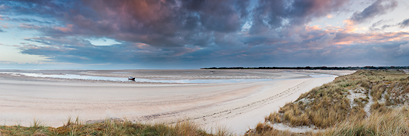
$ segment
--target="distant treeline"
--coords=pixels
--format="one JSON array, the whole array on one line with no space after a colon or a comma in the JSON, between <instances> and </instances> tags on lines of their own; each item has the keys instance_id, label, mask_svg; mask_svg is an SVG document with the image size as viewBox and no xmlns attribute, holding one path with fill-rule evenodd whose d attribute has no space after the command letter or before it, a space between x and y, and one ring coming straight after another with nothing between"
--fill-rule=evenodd
<instances>
[{"instance_id":1,"label":"distant treeline","mask_svg":"<svg viewBox=\"0 0 409 136\"><path fill-rule=\"evenodd\" d=\"M404 69L409 69L409 66L373 66L355 67L326 67L328 66L314 67L307 66L305 67L219 67L201 68L202 69L295 69L312 70L317 70L315 69L322 70L350 70L367 69Z\"/></svg>"}]
</instances>

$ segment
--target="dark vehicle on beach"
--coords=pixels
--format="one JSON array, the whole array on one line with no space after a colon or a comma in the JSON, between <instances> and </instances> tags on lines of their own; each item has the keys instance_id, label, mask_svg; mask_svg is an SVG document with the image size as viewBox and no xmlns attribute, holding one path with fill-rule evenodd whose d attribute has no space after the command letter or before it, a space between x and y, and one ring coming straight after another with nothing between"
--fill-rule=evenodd
<instances>
[{"instance_id":1,"label":"dark vehicle on beach","mask_svg":"<svg viewBox=\"0 0 409 136\"><path fill-rule=\"evenodd\" d=\"M133 77L128 77L128 81L129 80L135 81L135 78Z\"/></svg>"}]
</instances>

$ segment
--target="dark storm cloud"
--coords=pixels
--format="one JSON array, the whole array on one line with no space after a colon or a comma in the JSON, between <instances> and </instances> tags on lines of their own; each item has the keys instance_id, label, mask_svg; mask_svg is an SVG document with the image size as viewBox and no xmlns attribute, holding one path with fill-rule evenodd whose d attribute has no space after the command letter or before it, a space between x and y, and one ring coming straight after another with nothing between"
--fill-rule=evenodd
<instances>
[{"instance_id":1,"label":"dark storm cloud","mask_svg":"<svg viewBox=\"0 0 409 136\"><path fill-rule=\"evenodd\" d=\"M232 32L239 31L245 20L241 20L246 18L248 14L247 5L248 7L249 0L229 1L205 1L189 0L181 1L183 5L182 4L182 9L187 9L185 10L189 12L197 15L199 23L207 30L213 31L224 32Z\"/></svg>"},{"instance_id":2,"label":"dark storm cloud","mask_svg":"<svg viewBox=\"0 0 409 136\"><path fill-rule=\"evenodd\" d=\"M401 65L405 64L407 59L402 52L407 50L406 46L400 47L406 42L388 42L392 39L403 37L408 37L409 33L383 34L368 34L346 33L340 32L336 33L319 30L305 30L299 31L299 35L303 40L297 42L291 41L291 37L282 37L282 40L276 39L273 44L265 44L254 46L215 46L211 48L200 49L193 47L183 47L153 48L144 44L127 43L108 46L94 46L87 41L79 39L53 38L41 37L26 39L28 41L48 46L40 46L29 44L21 46L22 53L36 55L42 55L58 61L82 63L86 64L90 63L149 64L159 63L166 64L178 64L208 66L204 64L227 66L264 66L259 64L278 65L298 66L313 65L366 65L377 64L382 65L391 64L397 64ZM409 41L407 38L403 40Z\"/></svg>"},{"instance_id":3,"label":"dark storm cloud","mask_svg":"<svg viewBox=\"0 0 409 136\"><path fill-rule=\"evenodd\" d=\"M260 0L256 8L254 9L253 24L251 28L251 33L258 33L262 32L271 28L273 29L281 27L285 25L300 25L308 22L312 19L324 16L332 12L340 9L344 4L348 2L348 0L296 0L292 1L286 0Z\"/></svg>"},{"instance_id":4,"label":"dark storm cloud","mask_svg":"<svg viewBox=\"0 0 409 136\"><path fill-rule=\"evenodd\" d=\"M214 33L234 33L240 31L245 22L253 20L251 32L273 29L282 26L286 19L292 24L302 24L307 22L314 18L324 16L330 12L338 10L347 1L327 0L300 0L290 1L284 0L272 1L260 0L250 17L249 0L202 1L190 0L175 1L171 0L165 1L148 0L132 1L113 1L109 0L101 1L90 0L84 1L70 1L67 3L60 1L50 1L38 0L40 1L14 2L10 6L15 13L28 14L33 14L45 16L52 16L62 21L61 25L58 30L56 27L43 30L44 35L53 36L101 36L108 37L123 41L134 42L140 42L148 44L152 46L160 47L194 45L203 46L211 44L213 39L217 39ZM69 23L72 27L67 26ZM196 41L204 41L199 43Z\"/></svg>"},{"instance_id":5,"label":"dark storm cloud","mask_svg":"<svg viewBox=\"0 0 409 136\"><path fill-rule=\"evenodd\" d=\"M242 25L244 24L249 13L247 8L248 0L204 1L198 4L193 1L177 1L169 0L165 1L153 0L149 0L129 1L125 0L117 1L108 0L102 1L91 0L83 1L70 1L67 3L59 1L47 1L25 1L11 2L14 13L27 14L33 14L43 16L52 16L60 20L62 24L57 28L52 26L48 29L44 28L44 35L51 36L71 36L110 37L121 41L136 42L141 42L158 47L179 47L194 44L200 46L208 45L211 41L205 40L214 37L213 32L226 33L233 33L241 30ZM207 41L205 42L197 43L197 41ZM72 27L66 26L71 24Z\"/></svg>"},{"instance_id":6,"label":"dark storm cloud","mask_svg":"<svg viewBox=\"0 0 409 136\"><path fill-rule=\"evenodd\" d=\"M30 15L55 21L48 24L40 19L30 20L22 18L15 18L11 21L19 22L19 29L37 30L41 35L27 38L18 46L23 54L38 55L43 56L57 62L69 62L86 64L99 63L132 64L150 64L159 63L165 65L169 64L194 65L205 67L217 65L222 66L255 66L332 65L343 62L339 65L355 62L356 58L368 58L361 60L376 63L369 56L385 62L389 58L394 56L399 63L406 61L396 54L403 42L389 42L389 40L399 37L405 37L409 35L405 33L393 34L360 34L350 33L346 30L326 31L304 25L313 20L341 10L349 0L260 0L256 1L242 0L137 0L86 0L52 1L44 0L28 1L0 1L0 5L7 5L0 9L0 15ZM362 20L381 14L392 6L394 1L384 5L375 3L360 13ZM99 38L113 39L121 43L108 46L95 46L88 39L97 39ZM383 53L391 56L373 55L373 53ZM366 13L372 10L376 13Z\"/></svg>"},{"instance_id":7,"label":"dark storm cloud","mask_svg":"<svg viewBox=\"0 0 409 136\"><path fill-rule=\"evenodd\" d=\"M375 2L366 8L361 12L356 12L352 15L351 20L356 23L362 23L377 16L385 14L389 11L392 10L397 7L398 4L396 0L376 0Z\"/></svg>"},{"instance_id":8,"label":"dark storm cloud","mask_svg":"<svg viewBox=\"0 0 409 136\"><path fill-rule=\"evenodd\" d=\"M105 1L86 1L86 5L89 5L97 13L99 18L95 19L82 15L74 16L67 16L66 19L77 27L73 33L83 34L88 33L92 35L102 35L120 40L132 42L142 42L153 46L162 47L178 47L193 44L198 40L203 41L213 36L213 32L217 32L226 33L239 31L244 22L247 13L240 3L246 2L231 1L204 1L199 4L192 3L198 1L164 1L166 2L148 0L146 1L113 1L107 0ZM208 44L208 42L198 45ZM79 29L84 31L75 31ZM115 36L111 34L116 33ZM192 7L192 5L198 7Z\"/></svg>"}]
</instances>

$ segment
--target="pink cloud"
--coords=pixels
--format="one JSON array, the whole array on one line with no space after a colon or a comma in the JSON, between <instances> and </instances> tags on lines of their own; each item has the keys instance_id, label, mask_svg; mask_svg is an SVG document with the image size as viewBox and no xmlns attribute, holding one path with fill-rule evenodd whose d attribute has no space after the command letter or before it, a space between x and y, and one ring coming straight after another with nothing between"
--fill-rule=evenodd
<instances>
[{"instance_id":1,"label":"pink cloud","mask_svg":"<svg viewBox=\"0 0 409 136\"><path fill-rule=\"evenodd\" d=\"M186 54L189 53L199 50L201 48L197 47L193 48L185 47L186 48L182 48L181 50L175 52L174 56L181 56Z\"/></svg>"},{"instance_id":2,"label":"pink cloud","mask_svg":"<svg viewBox=\"0 0 409 136\"><path fill-rule=\"evenodd\" d=\"M149 45L142 43L134 43L137 48L142 49L146 49L150 47Z\"/></svg>"},{"instance_id":3,"label":"pink cloud","mask_svg":"<svg viewBox=\"0 0 409 136\"><path fill-rule=\"evenodd\" d=\"M61 31L67 33L68 32L72 32L73 25L72 24L68 24L68 25L65 26L67 27L52 27L56 30Z\"/></svg>"},{"instance_id":4,"label":"pink cloud","mask_svg":"<svg viewBox=\"0 0 409 136\"><path fill-rule=\"evenodd\" d=\"M43 27L31 24L27 24L23 23L24 24L20 24L20 28L31 29L39 29Z\"/></svg>"}]
</instances>

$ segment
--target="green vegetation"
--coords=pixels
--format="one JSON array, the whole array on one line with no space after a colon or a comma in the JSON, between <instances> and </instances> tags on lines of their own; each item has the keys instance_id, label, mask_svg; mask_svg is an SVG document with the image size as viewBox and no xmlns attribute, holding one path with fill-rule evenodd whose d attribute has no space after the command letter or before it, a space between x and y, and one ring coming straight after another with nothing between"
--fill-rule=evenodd
<instances>
[{"instance_id":1,"label":"green vegetation","mask_svg":"<svg viewBox=\"0 0 409 136\"><path fill-rule=\"evenodd\" d=\"M264 123L260 123L253 129L247 131L246 136L272 135L274 136L289 135L294 136L298 135L319 136L326 135L347 136L351 135L362 136L369 136L405 135L409 135L409 112L408 108L409 98L409 75L405 74L399 70L388 71L386 70L360 70L353 74L338 77L332 82L313 89L309 92L301 95L297 100L282 107L278 112L272 113L266 117ZM173 125L157 124L150 125L127 122L110 121L108 120L101 123L89 124L84 124L78 123L78 118L75 122L69 121L63 126L57 128L41 126L35 121L32 127L12 126L0 126L0 135L34 135L38 136L53 135L155 135L177 136L175 135L211 136L215 135L217 136L232 135L224 131L218 131L213 134L208 133L195 124L187 122L180 122ZM274 129L271 125L277 123L281 123L292 127L305 126L317 127L318 132L296 133Z\"/></svg>"}]
</instances>

